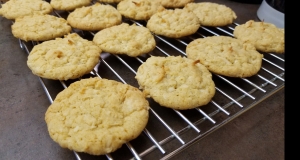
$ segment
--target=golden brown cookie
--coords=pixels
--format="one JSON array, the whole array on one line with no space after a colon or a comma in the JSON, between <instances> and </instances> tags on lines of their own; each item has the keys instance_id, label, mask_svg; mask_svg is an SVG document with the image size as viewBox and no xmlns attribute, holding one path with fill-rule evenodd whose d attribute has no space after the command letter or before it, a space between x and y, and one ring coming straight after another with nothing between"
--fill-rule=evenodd
<instances>
[{"instance_id":1,"label":"golden brown cookie","mask_svg":"<svg viewBox=\"0 0 300 160\"><path fill-rule=\"evenodd\" d=\"M164 8L158 0L124 0L117 4L117 9L124 17L135 20L147 20L155 13L159 10L165 9Z\"/></svg>"},{"instance_id":2,"label":"golden brown cookie","mask_svg":"<svg viewBox=\"0 0 300 160\"><path fill-rule=\"evenodd\" d=\"M87 6L90 5L92 0L51 0L50 3L54 9L58 10L71 11L75 9L83 6Z\"/></svg>"},{"instance_id":3,"label":"golden brown cookie","mask_svg":"<svg viewBox=\"0 0 300 160\"><path fill-rule=\"evenodd\" d=\"M17 18L14 23L11 27L14 37L21 39L25 41L44 41L53 39L59 37L61 37L71 32L71 27L67 22L65 19L57 17L52 15L35 14L33 15L29 15Z\"/></svg>"},{"instance_id":4,"label":"golden brown cookie","mask_svg":"<svg viewBox=\"0 0 300 160\"><path fill-rule=\"evenodd\" d=\"M51 5L47 2L42 0L10 0L3 4L2 3L2 7L0 9L0 15L8 19L14 20L15 19L23 16L30 15L38 13L43 14L47 14L51 13L53 9Z\"/></svg>"},{"instance_id":5,"label":"golden brown cookie","mask_svg":"<svg viewBox=\"0 0 300 160\"><path fill-rule=\"evenodd\" d=\"M94 31L98 31L112 26L121 24L122 22L122 16L117 10L117 9L110 5L106 5L98 3L94 3L96 4L90 6L78 8L76 9L68 15L67 20L70 25L75 28L83 30Z\"/></svg>"},{"instance_id":6,"label":"golden brown cookie","mask_svg":"<svg viewBox=\"0 0 300 160\"><path fill-rule=\"evenodd\" d=\"M208 71L206 67L197 61L193 60L180 56L158 57L153 56L149 58L139 67L135 77L140 87L146 95L153 98L154 100L162 106L175 109L182 110L190 109L205 105L210 102L215 93L215 85L212 79L212 74Z\"/></svg>"},{"instance_id":7,"label":"golden brown cookie","mask_svg":"<svg viewBox=\"0 0 300 160\"><path fill-rule=\"evenodd\" d=\"M256 51L255 47L250 43L246 43L238 39L227 36L210 36L212 37L199 38L194 40L187 45L186 50L187 57L196 61L197 60L202 64L207 67L210 71L216 74L232 77L249 77L254 75L261 69L263 55Z\"/></svg>"},{"instance_id":8,"label":"golden brown cookie","mask_svg":"<svg viewBox=\"0 0 300 160\"><path fill-rule=\"evenodd\" d=\"M48 129L50 137L62 147L79 152L84 152L93 155L102 155L113 152L129 141L134 139L139 136L147 124L149 115L149 105L143 93L135 87L112 80L103 79L97 78L82 79L73 83L67 88L60 92L56 97L53 102L48 108L45 114L45 119Z\"/></svg>"},{"instance_id":9,"label":"golden brown cookie","mask_svg":"<svg viewBox=\"0 0 300 160\"><path fill-rule=\"evenodd\" d=\"M94 35L93 41L105 52L107 52L113 54L125 54L129 56L134 57L147 53L151 51L155 48L156 44L156 42L153 36L149 30L148 28L142 26L138 26L134 24L130 25L126 23L122 23L122 24L104 29L98 32Z\"/></svg>"},{"instance_id":10,"label":"golden brown cookie","mask_svg":"<svg viewBox=\"0 0 300 160\"><path fill-rule=\"evenodd\" d=\"M91 41L81 38L76 32L71 34L67 35L63 38L57 38L54 40L49 40L34 46L30 53L28 57L27 64L34 74L40 77L56 80L65 80L79 78L88 73L91 72L96 65L99 61L101 50L98 46Z\"/></svg>"},{"instance_id":11,"label":"golden brown cookie","mask_svg":"<svg viewBox=\"0 0 300 160\"><path fill-rule=\"evenodd\" d=\"M146 27L150 29L149 30L155 34L160 35L171 38L179 38L193 34L198 30L200 26L200 22L197 16L192 12L187 10L179 9L164 9L166 10L159 11L153 15L151 17L148 21Z\"/></svg>"},{"instance_id":12,"label":"golden brown cookie","mask_svg":"<svg viewBox=\"0 0 300 160\"><path fill-rule=\"evenodd\" d=\"M233 22L237 17L234 11L230 8L224 5L216 3L208 2L201 2L197 3L188 3L183 9L191 11L196 14L200 21L200 24L203 26L213 26L211 27L225 26L229 24L232 24Z\"/></svg>"},{"instance_id":13,"label":"golden brown cookie","mask_svg":"<svg viewBox=\"0 0 300 160\"><path fill-rule=\"evenodd\" d=\"M250 20L243 24L236 26L233 33L236 38L241 40L245 42L251 42L255 46L258 51L265 52L270 52L274 53L283 54L285 51L285 40L284 29L278 28L273 24L265 22L255 22L254 20Z\"/></svg>"}]
</instances>

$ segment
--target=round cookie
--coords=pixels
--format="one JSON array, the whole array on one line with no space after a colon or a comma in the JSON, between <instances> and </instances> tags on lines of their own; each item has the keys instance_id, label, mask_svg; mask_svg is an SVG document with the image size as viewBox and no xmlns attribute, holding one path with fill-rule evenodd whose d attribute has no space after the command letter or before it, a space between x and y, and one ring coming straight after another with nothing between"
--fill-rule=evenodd
<instances>
[{"instance_id":1,"label":"round cookie","mask_svg":"<svg viewBox=\"0 0 300 160\"><path fill-rule=\"evenodd\" d=\"M47 2L42 0L10 0L3 4L2 3L2 7L0 9L0 15L8 19L14 20L15 19L23 16L30 15L38 13L43 14L48 14L52 12L53 10L52 6Z\"/></svg>"},{"instance_id":2,"label":"round cookie","mask_svg":"<svg viewBox=\"0 0 300 160\"><path fill-rule=\"evenodd\" d=\"M34 74L40 77L56 80L65 80L78 78L92 71L93 69L99 61L101 50L98 46L91 41L81 38L76 32L71 34L67 35L63 38L57 38L54 40L49 40L34 46L30 53L28 57L27 64Z\"/></svg>"},{"instance_id":3,"label":"round cookie","mask_svg":"<svg viewBox=\"0 0 300 160\"><path fill-rule=\"evenodd\" d=\"M150 29L149 30L158 35L160 35L171 38L179 38L193 34L198 30L200 26L200 22L196 15L194 13L187 10L180 9L176 8L177 9L165 9L161 11L159 11L153 15L151 17L148 21L146 27Z\"/></svg>"},{"instance_id":4,"label":"round cookie","mask_svg":"<svg viewBox=\"0 0 300 160\"><path fill-rule=\"evenodd\" d=\"M109 5L103 5L99 3L95 3L95 4L90 6L78 8L76 9L68 15L67 20L70 25L75 28L83 30L92 31L98 31L112 26L121 24L122 22L122 16L113 6Z\"/></svg>"},{"instance_id":5,"label":"round cookie","mask_svg":"<svg viewBox=\"0 0 300 160\"><path fill-rule=\"evenodd\" d=\"M71 11L75 9L83 6L87 6L90 5L92 0L51 0L50 3L54 9L58 10Z\"/></svg>"},{"instance_id":6,"label":"round cookie","mask_svg":"<svg viewBox=\"0 0 300 160\"><path fill-rule=\"evenodd\" d=\"M117 9L124 17L135 20L146 20L150 19L151 16L159 10L165 9L164 8L158 0L124 0L117 4Z\"/></svg>"},{"instance_id":7,"label":"round cookie","mask_svg":"<svg viewBox=\"0 0 300 160\"><path fill-rule=\"evenodd\" d=\"M197 61L192 60L184 57L177 56L161 57L157 57L153 56L149 58L139 67L135 77L140 87L147 96L151 97L158 103L162 106L175 109L182 110L190 109L205 105L210 102L215 93L215 85L212 79L212 74L208 71L206 67Z\"/></svg>"},{"instance_id":8,"label":"round cookie","mask_svg":"<svg viewBox=\"0 0 300 160\"><path fill-rule=\"evenodd\" d=\"M147 53L151 51L155 48L156 44L156 42L153 36L149 30L148 28L142 26L138 26L135 24L130 25L126 23L122 23L122 24L104 29L98 32L94 35L93 41L105 52L107 52L113 54L125 54L129 56L134 57Z\"/></svg>"},{"instance_id":9,"label":"round cookie","mask_svg":"<svg viewBox=\"0 0 300 160\"><path fill-rule=\"evenodd\" d=\"M185 5L189 3L194 2L194 0L161 0L161 4L166 8L180 8L185 6Z\"/></svg>"},{"instance_id":10,"label":"round cookie","mask_svg":"<svg viewBox=\"0 0 300 160\"><path fill-rule=\"evenodd\" d=\"M48 108L45 114L45 119L50 137L62 147L79 152L84 152L93 155L102 155L113 152L119 148L125 143L138 137L146 126L149 116L149 105L143 93L135 87L112 80L103 79L97 78L82 79L73 83L67 88L60 92L56 97L53 102Z\"/></svg>"},{"instance_id":11,"label":"round cookie","mask_svg":"<svg viewBox=\"0 0 300 160\"><path fill-rule=\"evenodd\" d=\"M221 75L232 77L249 77L254 75L261 69L263 55L256 51L255 47L250 43L246 43L234 38L226 36L210 36L212 37L200 38L196 39L191 42L187 45L186 50L187 57L194 60L198 60L212 72Z\"/></svg>"},{"instance_id":12,"label":"round cookie","mask_svg":"<svg viewBox=\"0 0 300 160\"><path fill-rule=\"evenodd\" d=\"M210 2L201 2L197 3L188 3L183 9L191 11L196 14L200 21L200 24L203 26L213 26L211 27L225 26L229 24L232 24L233 22L237 17L234 11L230 8L224 5L219 4Z\"/></svg>"},{"instance_id":13,"label":"round cookie","mask_svg":"<svg viewBox=\"0 0 300 160\"><path fill-rule=\"evenodd\" d=\"M265 52L270 52L274 53L283 54L285 51L285 42L284 29L280 28L277 28L274 24L263 22L255 22L254 20L250 20L243 24L236 26L233 33L236 38L246 42L251 42L255 46L258 51Z\"/></svg>"},{"instance_id":14,"label":"round cookie","mask_svg":"<svg viewBox=\"0 0 300 160\"><path fill-rule=\"evenodd\" d=\"M29 15L17 18L11 27L13 36L20 39L21 39L25 41L44 41L53 39L59 37L61 37L71 32L71 27L67 22L65 19L51 15L35 14L33 15Z\"/></svg>"}]
</instances>

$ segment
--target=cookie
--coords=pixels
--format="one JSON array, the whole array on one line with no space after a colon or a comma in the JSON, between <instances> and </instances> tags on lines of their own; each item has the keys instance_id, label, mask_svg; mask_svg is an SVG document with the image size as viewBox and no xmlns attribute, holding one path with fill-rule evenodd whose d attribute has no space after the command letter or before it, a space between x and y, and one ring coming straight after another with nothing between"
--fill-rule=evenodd
<instances>
[{"instance_id":1,"label":"cookie","mask_svg":"<svg viewBox=\"0 0 300 160\"><path fill-rule=\"evenodd\" d=\"M193 60L183 57L179 56L159 57L152 56L145 61L138 69L135 78L137 80L140 87L147 96L152 98L163 107L171 108L179 110L183 110L190 109L205 105L210 102L215 93L215 85L212 79L212 74L208 71L206 67L197 61Z\"/></svg>"},{"instance_id":2,"label":"cookie","mask_svg":"<svg viewBox=\"0 0 300 160\"><path fill-rule=\"evenodd\" d=\"M48 14L52 12L53 10L52 6L47 2L42 0L10 0L3 4L2 3L2 8L0 8L0 15L8 19L14 20L15 19L23 16L30 15L38 13L43 14Z\"/></svg>"},{"instance_id":3,"label":"cookie","mask_svg":"<svg viewBox=\"0 0 300 160\"><path fill-rule=\"evenodd\" d=\"M192 41L187 45L186 50L187 57L196 61L198 61L205 66L213 73L225 76L232 77L249 77L254 75L261 69L263 55L256 51L255 47L250 43L246 43L234 38L227 36L210 36L212 37L200 38L196 39Z\"/></svg>"},{"instance_id":4,"label":"cookie","mask_svg":"<svg viewBox=\"0 0 300 160\"><path fill-rule=\"evenodd\" d=\"M245 23L237 26L236 26L233 33L236 38L241 40L245 42L251 42L255 46L258 51L264 52L268 52L282 54L285 52L285 40L284 29L276 27L275 25L270 23L264 22L255 22L254 20L250 20Z\"/></svg>"},{"instance_id":5,"label":"cookie","mask_svg":"<svg viewBox=\"0 0 300 160\"><path fill-rule=\"evenodd\" d=\"M150 19L151 16L159 10L165 9L164 8L158 0L124 0L117 4L117 9L124 17L135 20L146 20Z\"/></svg>"},{"instance_id":6,"label":"cookie","mask_svg":"<svg viewBox=\"0 0 300 160\"><path fill-rule=\"evenodd\" d=\"M180 8L185 6L185 5L189 3L194 2L194 0L161 0L161 4L166 8Z\"/></svg>"},{"instance_id":7,"label":"cookie","mask_svg":"<svg viewBox=\"0 0 300 160\"><path fill-rule=\"evenodd\" d=\"M78 8L76 9L68 15L67 20L70 25L75 28L83 30L92 31L98 31L112 26L121 24L122 22L122 16L117 10L117 9L110 5L103 5L99 3L95 3L95 4L90 6Z\"/></svg>"},{"instance_id":8,"label":"cookie","mask_svg":"<svg viewBox=\"0 0 300 160\"><path fill-rule=\"evenodd\" d=\"M60 92L56 97L53 102L48 108L45 114L45 119L50 137L63 148L67 148L74 151L87 153L93 155L102 155L113 152L119 148L125 143L138 137L146 126L149 116L149 105L143 93L135 87L115 81L106 79L102 79L95 77L97 78L82 79L73 83L67 88Z\"/></svg>"},{"instance_id":9,"label":"cookie","mask_svg":"<svg viewBox=\"0 0 300 160\"><path fill-rule=\"evenodd\" d=\"M83 6L87 6L91 4L92 0L51 0L50 3L53 8L57 10L71 11L75 9Z\"/></svg>"},{"instance_id":10,"label":"cookie","mask_svg":"<svg viewBox=\"0 0 300 160\"><path fill-rule=\"evenodd\" d=\"M92 71L93 69L99 61L101 50L98 46L91 41L81 38L76 32L71 34L67 35L63 38L57 38L54 40L49 40L34 46L29 55L27 60L27 64L34 74L40 77L49 79L58 80L65 80L78 78Z\"/></svg>"},{"instance_id":11,"label":"cookie","mask_svg":"<svg viewBox=\"0 0 300 160\"><path fill-rule=\"evenodd\" d=\"M156 46L156 42L153 36L149 30L148 28L142 26L138 26L135 24L130 25L126 23L122 23L122 24L104 29L98 32L94 35L93 41L105 52L107 52L113 54L123 54L127 55L131 57L135 57L149 52L153 50Z\"/></svg>"},{"instance_id":12,"label":"cookie","mask_svg":"<svg viewBox=\"0 0 300 160\"><path fill-rule=\"evenodd\" d=\"M201 2L197 3L188 3L183 9L191 11L196 14L200 21L200 24L203 26L209 26L213 27L224 26L234 23L233 22L237 17L237 16L234 11L230 8L224 5L216 3L208 2Z\"/></svg>"},{"instance_id":13,"label":"cookie","mask_svg":"<svg viewBox=\"0 0 300 160\"><path fill-rule=\"evenodd\" d=\"M194 13L187 10L179 9L165 9L163 10L158 12L151 16L151 17L148 21L146 27L152 32L158 35L160 35L171 38L179 38L193 34L198 30L200 26L200 22L198 18Z\"/></svg>"},{"instance_id":14,"label":"cookie","mask_svg":"<svg viewBox=\"0 0 300 160\"><path fill-rule=\"evenodd\" d=\"M11 26L13 36L20 39L21 39L25 41L44 41L53 39L59 37L61 37L71 32L71 27L67 22L65 19L57 17L52 15L35 14L33 15L29 15L21 17L15 19L15 23Z\"/></svg>"}]
</instances>

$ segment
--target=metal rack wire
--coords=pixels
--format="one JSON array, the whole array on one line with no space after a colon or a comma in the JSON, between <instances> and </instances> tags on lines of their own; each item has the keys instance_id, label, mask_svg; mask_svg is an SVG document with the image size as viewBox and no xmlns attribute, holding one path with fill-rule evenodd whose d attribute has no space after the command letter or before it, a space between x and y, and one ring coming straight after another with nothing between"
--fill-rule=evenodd
<instances>
[{"instance_id":1,"label":"metal rack wire","mask_svg":"<svg viewBox=\"0 0 300 160\"><path fill-rule=\"evenodd\" d=\"M174 156L188 147L229 122L275 93L284 87L285 79L284 54L280 55L271 53L263 53L264 55L262 66L257 75L247 78L232 78L219 75L213 74L213 79L216 85L216 93L210 103L204 106L189 110L180 111L159 106L154 100L148 98L150 105L150 115L148 124L140 136L124 145L119 149L113 153L101 156L94 156L83 153L74 152L75 157L79 160L84 159L168 159ZM108 53L102 53L98 64L91 73L84 76L81 78L98 76L99 77L119 81L134 86L138 88L138 84L134 78L138 67L150 56L166 56L175 55L186 56L185 51L187 44L197 38L203 38L209 36L218 36L220 35L231 36L235 26L240 24L234 23L224 27L202 27L193 35L179 39L172 39L160 36L154 35L157 43L156 48L150 53L135 58L124 55L115 55ZM55 91L52 90L53 87L49 80L45 79L39 77L41 83L51 104L58 91L58 92L77 80L59 81L61 87L56 87ZM40 42L27 42L19 40L20 46L28 55L33 46ZM78 30L73 30L86 39L91 40L96 32L90 32ZM135 24L145 26L145 22L140 22L124 19L125 23ZM61 13L54 11L53 14L60 17L65 17L68 13Z\"/></svg>"}]
</instances>

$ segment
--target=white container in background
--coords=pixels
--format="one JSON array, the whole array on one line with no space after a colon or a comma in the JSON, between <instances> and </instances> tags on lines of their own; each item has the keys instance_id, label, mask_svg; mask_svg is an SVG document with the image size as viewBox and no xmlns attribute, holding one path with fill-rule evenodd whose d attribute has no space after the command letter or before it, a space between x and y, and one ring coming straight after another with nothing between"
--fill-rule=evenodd
<instances>
[{"instance_id":1,"label":"white container in background","mask_svg":"<svg viewBox=\"0 0 300 160\"><path fill-rule=\"evenodd\" d=\"M266 0L263 0L257 12L257 15L260 20L266 22L271 23L275 25L279 28L284 28L285 23L284 18L285 14L275 9L266 2Z\"/></svg>"}]
</instances>

